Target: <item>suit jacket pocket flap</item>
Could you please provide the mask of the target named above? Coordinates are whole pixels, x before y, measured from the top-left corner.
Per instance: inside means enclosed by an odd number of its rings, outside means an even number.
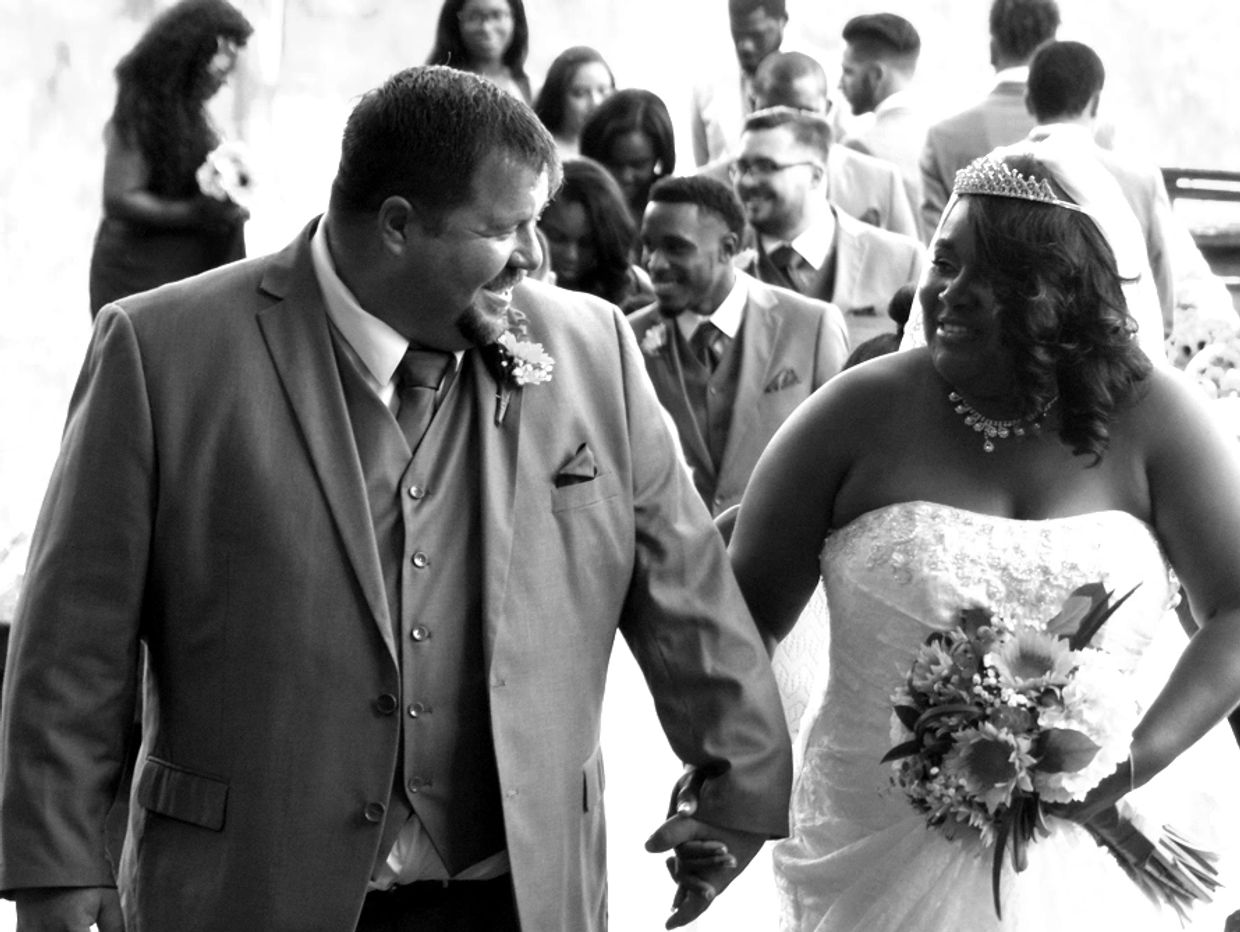
[[[596,748],[583,767],[582,775],[583,779],[583,811],[589,812],[597,808],[602,796],[605,785],[605,781],[601,748]]]
[[[144,764],[137,790],[137,800],[145,809],[182,821],[216,831],[221,830],[224,823],[228,785],[225,781],[181,768],[163,760],[151,756]]]

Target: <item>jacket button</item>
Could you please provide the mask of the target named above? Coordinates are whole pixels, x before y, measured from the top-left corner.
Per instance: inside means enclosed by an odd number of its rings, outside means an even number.
[[[413,485],[408,488],[408,493],[411,498],[415,500],[420,500],[424,498],[426,494],[426,490],[424,487],[417,485]]]
[[[397,698],[390,694],[385,693],[377,697],[374,702],[374,706],[377,712],[382,715],[390,715],[395,712],[398,706]]]
[[[414,553],[411,559],[413,566],[420,569],[428,566],[430,561],[428,555],[423,552],[419,551]]]
[[[430,707],[421,702],[413,702],[408,708],[408,715],[412,718],[417,718],[423,714],[428,714],[432,711]]]
[[[382,821],[384,817],[386,808],[384,804],[374,802],[366,804],[363,810],[363,817],[367,822],[374,823],[378,823]]]
[[[408,780],[407,785],[408,790],[411,794],[415,794],[419,792],[424,788],[428,788],[432,786],[432,782],[431,778],[413,777]]]
[[[432,635],[430,631],[426,626],[418,625],[411,629],[410,634],[411,639],[418,643],[426,640]]]

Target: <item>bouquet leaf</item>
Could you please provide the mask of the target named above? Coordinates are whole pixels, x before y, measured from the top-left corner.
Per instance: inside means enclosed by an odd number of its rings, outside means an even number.
[[[919,753],[922,749],[921,742],[915,739],[900,744],[890,749],[882,758],[880,763],[887,763],[915,755]]]
[[[1075,631],[1069,639],[1069,645],[1072,650],[1080,650],[1087,646],[1102,626],[1139,587],[1140,582],[1112,605],[1109,600],[1113,593],[1107,590],[1099,583],[1091,583],[1074,591],[1073,596],[1081,595],[1091,600],[1091,606],[1081,619]]]
[[[1039,758],[1039,769],[1044,772],[1053,773],[1075,773],[1087,766],[1095,757],[1100,747],[1084,733],[1074,729],[1057,728],[1047,730],[1040,736],[1037,747]]]

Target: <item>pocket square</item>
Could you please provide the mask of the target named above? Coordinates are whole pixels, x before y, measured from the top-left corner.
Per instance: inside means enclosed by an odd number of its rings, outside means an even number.
[[[768,382],[764,388],[764,393],[773,393],[795,385],[800,383],[800,379],[795,370],[791,368],[784,368],[773,378]]]
[[[587,443],[583,442],[569,460],[560,470],[555,477],[554,482],[555,487],[559,488],[593,480],[597,475],[597,468],[593,454]]]

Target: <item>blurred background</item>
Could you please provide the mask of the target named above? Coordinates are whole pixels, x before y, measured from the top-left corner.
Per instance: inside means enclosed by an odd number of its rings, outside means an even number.
[[[114,100],[113,67],[164,3],[153,0],[0,0],[0,437],[0,573],[0,600],[11,588],[54,459],[68,399],[89,334],[86,269],[99,212],[103,157],[102,130]],[[279,248],[325,206],[343,120],[356,96],[402,67],[423,62],[431,46],[439,0],[235,0],[256,27],[231,87],[217,98],[213,110],[224,132],[249,144],[257,181],[246,242],[251,256]],[[1063,22],[1060,37],[1086,41],[1100,53],[1108,72],[1102,108],[1117,128],[1117,147],[1134,150],[1164,167],[1240,170],[1240,127],[1233,95],[1240,86],[1240,5],[1231,0],[1181,0],[1174,4],[1131,0],[1060,0]],[[701,77],[735,71],[724,0],[525,0],[532,38],[528,70],[536,90],[551,59],[570,44],[593,45],[609,60],[620,86],[646,87],[664,98],[678,124],[678,169],[691,170],[692,154],[687,130],[690,86]],[[641,852],[641,841],[658,824],[676,768],[626,653],[618,651],[606,720],[613,929],[660,929],[673,891],[659,859]],[[788,0],[789,24],[783,47],[817,55],[833,78],[838,77],[841,26],[856,13],[890,10],[912,19],[923,39],[918,92],[931,115],[946,115],[981,95],[990,83],[985,0],[891,0],[887,2]],[[735,928],[763,929],[775,925],[768,896],[755,879],[753,891],[729,893],[717,909],[731,911]],[[1233,221],[1204,213],[1190,219],[1197,228]],[[0,905],[0,932],[12,927],[11,904]]]

